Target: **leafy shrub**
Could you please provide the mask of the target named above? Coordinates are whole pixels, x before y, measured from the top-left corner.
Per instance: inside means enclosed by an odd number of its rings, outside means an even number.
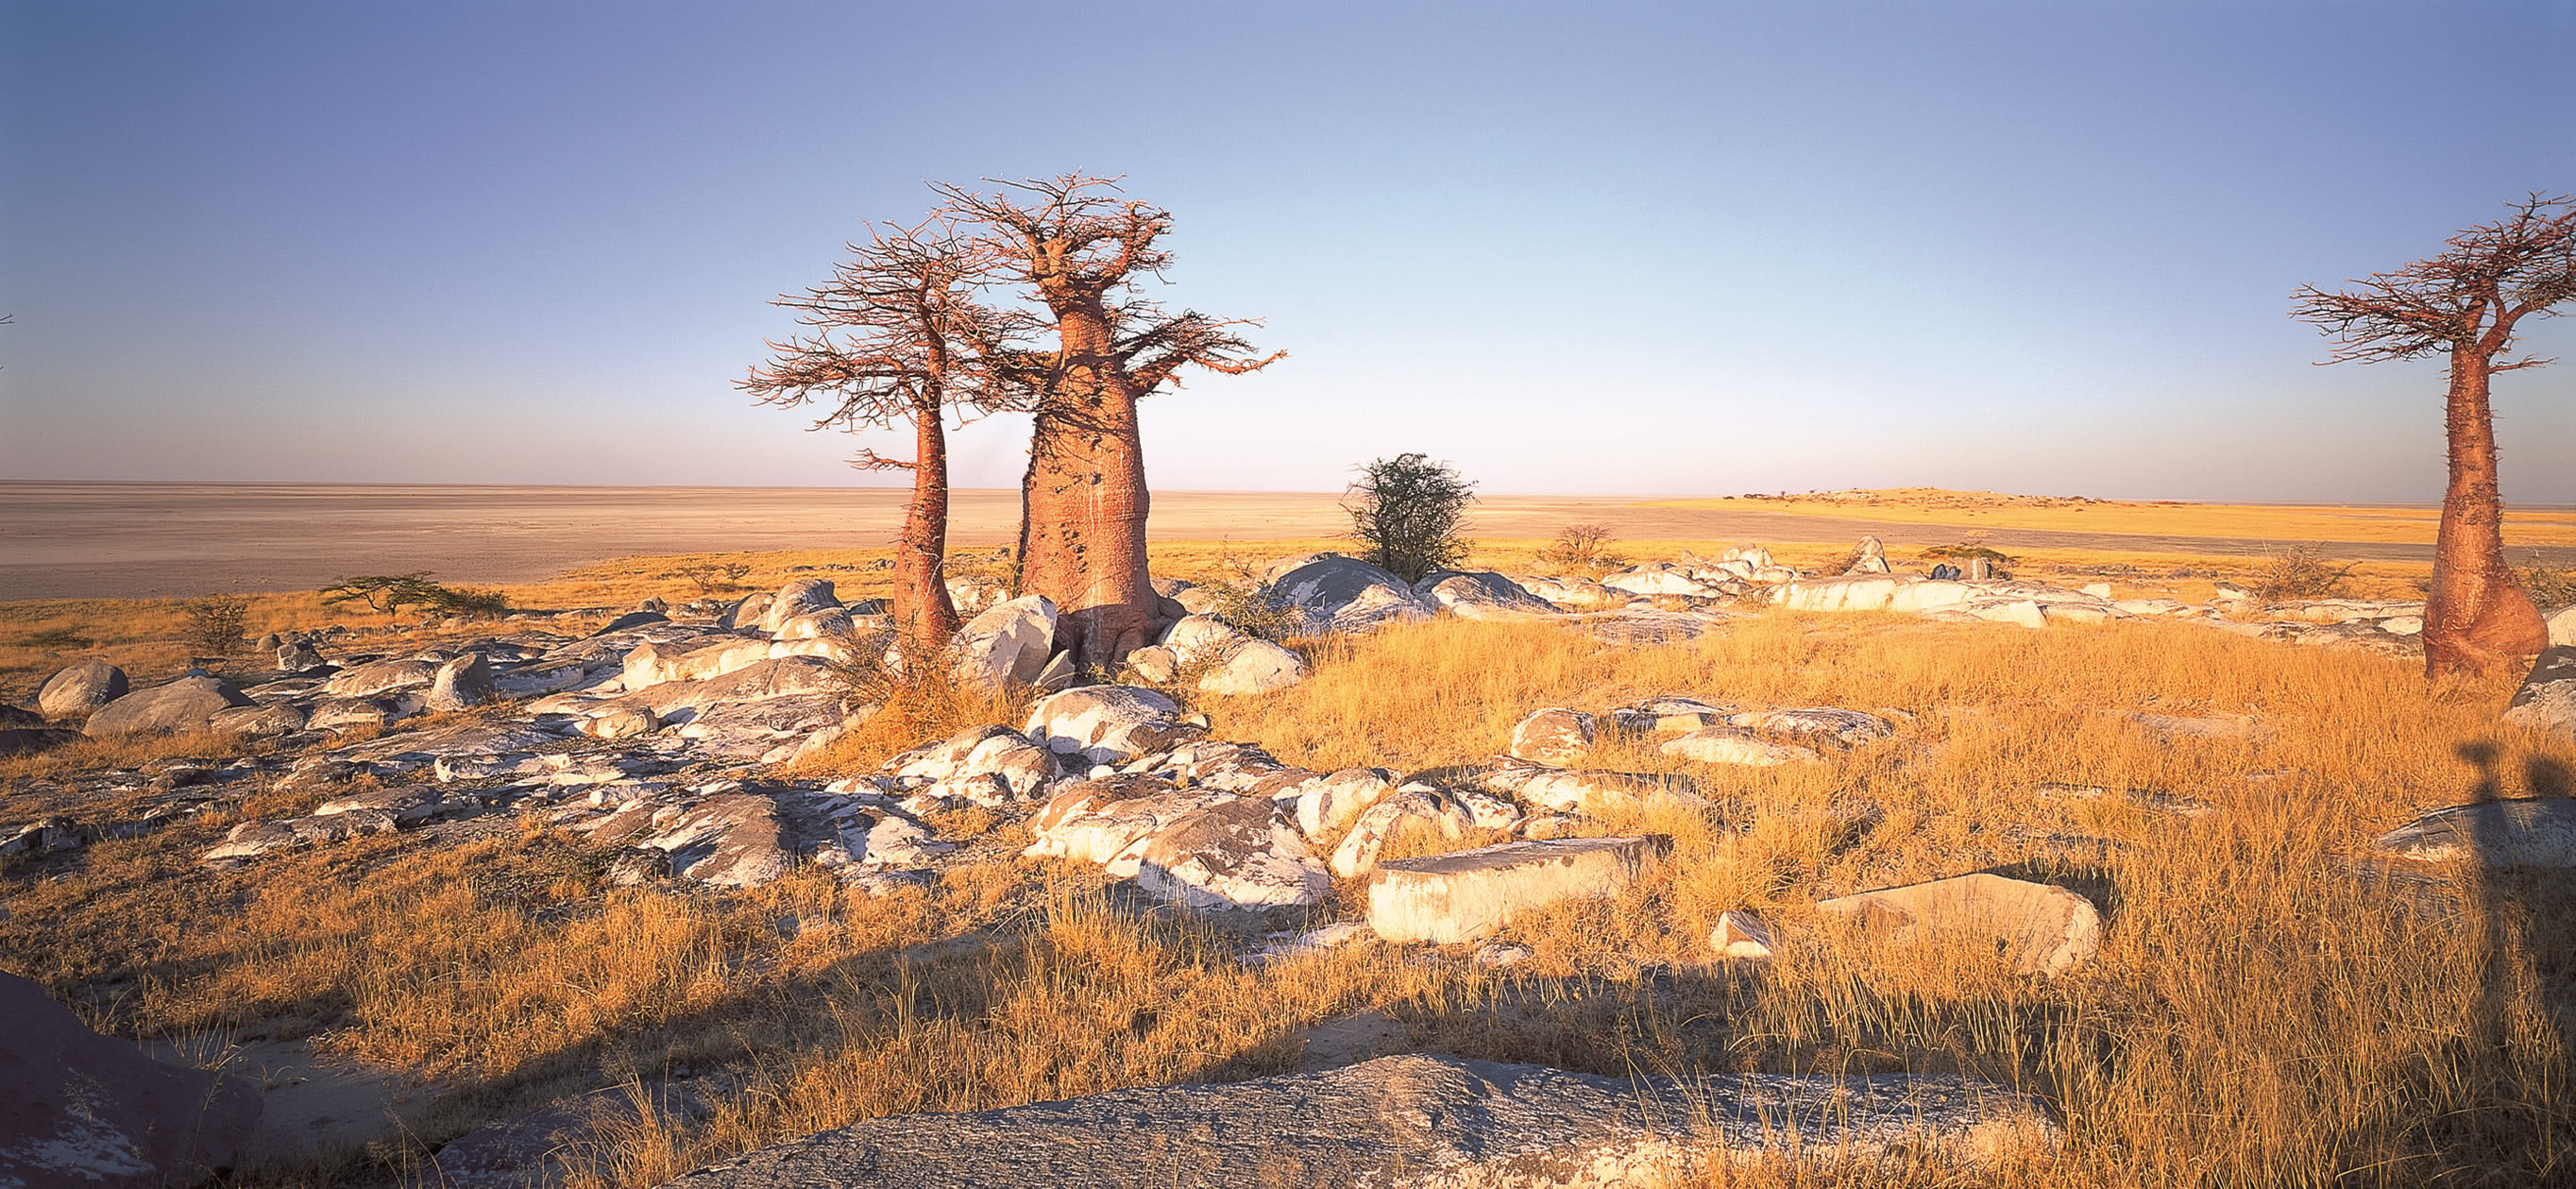
[[[327,606],[359,601],[392,617],[406,606],[417,606],[434,613],[457,615],[497,616],[510,611],[504,595],[497,591],[452,589],[430,581],[428,571],[399,575],[365,575],[345,578],[322,590],[322,602]]]
[[[249,603],[247,599],[226,595],[203,598],[188,604],[185,640],[195,650],[212,656],[231,656],[242,647]]]
[[[2334,566],[2325,561],[2319,547],[2311,542],[2271,550],[2263,567],[2254,574],[2251,587],[2259,598],[2274,602],[2289,599],[2338,597],[2347,593],[2352,565]]]
[[[1450,464],[1433,462],[1421,453],[1406,453],[1391,459],[1379,459],[1360,467],[1360,478],[1351,485],[1342,506],[1353,520],[1352,536],[1366,547],[1365,559],[1413,582],[1436,570],[1452,568],[1464,560],[1468,544],[1460,535],[1465,507],[1474,500],[1473,482],[1465,479]]]

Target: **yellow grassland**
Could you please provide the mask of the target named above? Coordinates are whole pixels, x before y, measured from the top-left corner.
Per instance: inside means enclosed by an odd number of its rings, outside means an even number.
[[[405,1141],[249,1172],[247,1185],[438,1183],[424,1153],[449,1135],[577,1089],[650,1081],[681,1065],[727,1071],[704,1127],[624,1126],[577,1151],[579,1186],[640,1186],[759,1144],[888,1113],[997,1107],[1131,1085],[1242,1077],[1295,1068],[1314,1027],[1365,1012],[1420,1049],[1602,1072],[1965,1071],[2040,1094],[2067,1124],[2063,1150],[1971,1179],[1934,1166],[1722,1169],[1715,1184],[2282,1185],[2539,1185],[2576,1169],[2569,1033],[2576,1024],[2576,896],[2565,880],[2434,871],[2428,900],[2344,861],[2417,810],[2487,792],[2511,796],[2561,789],[2576,747],[2496,725],[2507,683],[2424,680],[2413,663],[2158,623],[2021,628],[1766,612],[1685,644],[1617,648],[1554,624],[1439,621],[1309,647],[1315,676],[1271,696],[1196,700],[1222,737],[1258,741],[1292,764],[1410,769],[1492,756],[1531,708],[1604,706],[1649,694],[1905,712],[1899,737],[1801,768],[1731,771],[1669,760],[1646,743],[1605,743],[1594,766],[1692,774],[1717,808],[1611,816],[1595,829],[1672,836],[1671,860],[1618,901],[1566,906],[1510,928],[1537,956],[1502,972],[1365,945],[1250,969],[1221,921],[1140,909],[1087,866],[1013,861],[1023,827],[999,825],[993,859],[958,867],[934,888],[869,898],[810,870],[750,893],[682,895],[608,887],[601,854],[536,824],[459,848],[386,835],[213,874],[193,860],[239,817],[215,816],[92,847],[70,865],[0,867],[0,967],[38,980],[107,1030],[207,1053],[285,1039],[441,1087]],[[1976,955],[1834,943],[1811,904],[1856,889],[1995,867],[2070,881],[2109,904],[2107,945],[2092,966],[2054,982],[2005,975]],[[117,803],[69,804],[45,782],[72,762],[125,764],[235,745],[183,739],[0,764],[0,817],[113,814]],[[634,559],[510,593],[530,606],[594,606],[689,593],[677,559]],[[933,698],[804,770],[815,778],[862,770],[915,739],[1013,709]],[[0,625],[78,625],[104,656],[153,647],[177,610],[91,602]],[[1780,960],[1758,973],[1710,963],[1705,938],[1717,913],[1761,911],[1788,939]],[[2206,800],[2216,812],[2187,822],[2116,801],[2052,802],[2034,791],[2050,781],[2160,790]],[[2268,737],[2159,741],[2127,714],[2254,714]],[[1244,550],[1157,547],[1158,572],[1219,574]],[[308,596],[262,596],[252,631],[325,621]],[[279,784],[248,811],[292,813],[345,789]],[[770,586],[822,554],[757,555],[746,588]],[[1484,842],[1408,837],[1402,854]],[[1362,889],[1346,881],[1330,914],[1356,911]],[[850,596],[881,577],[831,572]]]
[[[2332,541],[2366,543],[2433,543],[2439,508],[2338,505],[2244,505],[2171,501],[2097,501],[1911,488],[1844,492],[1662,501],[1659,506],[1871,519],[1913,524],[1955,525],[1970,529],[2030,529],[2284,541]],[[2519,510],[2508,507],[2504,521],[2507,546],[2576,545],[2576,509]]]

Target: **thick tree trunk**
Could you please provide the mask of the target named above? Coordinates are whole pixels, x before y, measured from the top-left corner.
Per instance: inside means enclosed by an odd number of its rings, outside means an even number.
[[[2422,633],[2428,677],[2507,667],[2538,653],[2546,644],[2546,625],[2510,569],[2503,555],[2497,457],[2489,401],[2489,361],[2470,350],[2453,350],[2446,418],[2449,476],[2438,534],[2433,580]]]
[[[947,647],[961,623],[944,581],[944,549],[948,515],[948,480],[944,430],[938,409],[914,413],[917,437],[912,498],[896,553],[894,610],[899,643],[907,657],[930,657]]]
[[[1111,338],[1106,319],[1095,310],[1059,307],[1056,311],[1067,368],[1061,389],[1035,416],[1025,490],[1020,571],[1023,593],[1045,595],[1060,607],[1059,643],[1070,641],[1078,663],[1100,669],[1148,642],[1156,602],[1147,574],[1145,535],[1150,500],[1145,481],[1133,385],[1109,354]]]

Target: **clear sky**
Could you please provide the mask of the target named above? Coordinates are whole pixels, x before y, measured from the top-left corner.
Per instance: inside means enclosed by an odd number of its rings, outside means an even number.
[[[2318,366],[2326,343],[2286,314],[2290,290],[2400,265],[2529,190],[2576,191],[2576,1],[1668,4],[956,3],[5,3],[0,18],[0,313],[0,477],[807,485],[882,481],[841,465],[859,443],[746,401],[730,385],[791,322],[766,299],[818,279],[868,220],[918,218],[927,180],[1106,172],[1178,217],[1170,302],[1269,322],[1256,341],[1292,354],[1263,376],[1203,379],[1146,405],[1150,477],[1160,488],[1337,489],[1358,460],[1414,449],[1451,460],[1495,492],[1719,492],[1923,484],[2128,497],[2431,501],[2442,484],[2438,363]],[[2496,402],[2509,500],[2576,503],[2576,318],[2529,336],[2567,364],[2500,377]],[[957,436],[961,485],[1015,484],[1025,427],[989,421]]]

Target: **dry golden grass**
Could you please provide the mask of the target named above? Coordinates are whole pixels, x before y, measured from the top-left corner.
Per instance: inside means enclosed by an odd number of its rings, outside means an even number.
[[[748,894],[683,896],[607,888],[600,854],[546,829],[499,830],[461,846],[382,836],[218,875],[192,861],[234,819],[218,817],[93,847],[73,863],[0,867],[0,966],[37,979],[106,1027],[133,1036],[306,1037],[325,1052],[441,1082],[420,1146],[574,1089],[654,1080],[678,1064],[722,1070],[713,1122],[683,1133],[637,1124],[584,1149],[583,1185],[645,1185],[730,1152],[879,1114],[1008,1105],[1128,1085],[1255,1075],[1294,1067],[1310,1028],[1353,1012],[1382,1013],[1421,1049],[1598,1071],[1969,1071],[2042,1094],[2067,1120],[2064,1151],[1989,1179],[2016,1186],[2534,1184],[2568,1176],[2576,1127],[2568,1038],[2576,1023],[2576,899],[2563,880],[2444,878],[2436,905],[2337,862],[2420,807],[2465,799],[2481,776],[2454,749],[2492,742],[2494,792],[2551,791],[2576,751],[2494,723],[2506,686],[2425,683],[2407,663],[2153,623],[2049,629],[1766,613],[1687,645],[1615,648],[1551,624],[1438,621],[1320,648],[1312,680],[1264,698],[1200,699],[1219,732],[1316,769],[1370,763],[1405,770],[1490,757],[1528,710],[1678,692],[1740,703],[1901,709],[1914,717],[1895,739],[1802,768],[1732,771],[1672,761],[1646,741],[1605,743],[1593,766],[1693,774],[1720,808],[1612,816],[1600,830],[1671,835],[1672,861],[1617,902],[1566,906],[1513,927],[1536,957],[1503,973],[1366,946],[1247,969],[1224,922],[1140,911],[1087,867],[994,860],[954,869],[937,888],[871,899],[809,871]],[[2108,943],[2093,966],[2055,982],[2013,977],[1967,955],[1830,943],[1810,904],[1852,890],[1995,867],[2067,880],[2108,902]],[[803,767],[820,780],[973,721],[1015,721],[1018,708],[933,700]],[[1786,952],[1759,974],[1709,965],[1704,937],[1717,912],[1751,907],[1782,927]],[[2209,801],[2211,817],[2183,822],[2116,801],[2052,803],[2032,791],[2047,780],[2160,789]],[[419,1148],[268,1171],[253,1184],[368,1184],[421,1167]],[[2255,714],[2268,738],[2159,741],[2126,714]],[[1755,1165],[1720,1183],[1956,1183],[1939,1169],[1814,1172]],[[665,581],[640,562],[555,605],[625,605]],[[0,762],[0,805],[21,806],[61,762]],[[186,741],[81,758],[124,765],[210,746]],[[1167,573],[1219,565],[1224,548],[1156,552]],[[292,812],[323,790],[265,791],[258,812]],[[1404,839],[1405,852],[1476,845],[1476,837]],[[994,854],[1016,850],[1020,826],[1001,826]]]
[[[2387,543],[2432,543],[2439,515],[2438,508],[2317,505],[2238,505],[2168,501],[2082,501],[1928,489],[1893,489],[1753,498],[1671,500],[1660,506],[1874,519],[1904,523],[2288,541],[2302,540]],[[2562,509],[2506,510],[2506,541],[2515,546],[2576,544],[2576,513]]]

